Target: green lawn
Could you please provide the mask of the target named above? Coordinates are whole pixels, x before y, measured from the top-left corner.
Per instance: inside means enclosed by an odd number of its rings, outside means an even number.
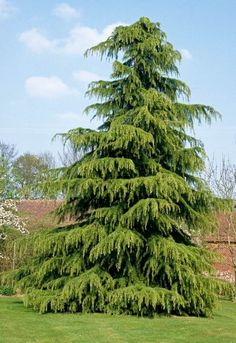
[[[0,300],[0,343],[79,343],[142,343],[211,343],[236,343],[236,304],[225,302],[220,303],[216,311],[213,319],[208,319],[188,317],[177,317],[149,319],[125,316],[115,316],[96,314],[91,315],[69,314],[53,314],[41,315],[25,308],[20,300],[16,298],[2,298]]]

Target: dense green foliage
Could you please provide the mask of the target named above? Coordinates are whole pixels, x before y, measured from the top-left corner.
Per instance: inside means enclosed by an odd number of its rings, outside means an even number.
[[[15,294],[15,292],[13,288],[14,287],[8,286],[0,286],[0,295],[7,296],[11,296]]]
[[[103,125],[97,130],[78,128],[70,131],[63,137],[84,154],[82,159],[57,173],[56,183],[65,195],[64,203],[57,212],[61,219],[71,216],[76,224],[52,230],[36,237],[34,241],[35,257],[18,271],[17,278],[26,292],[26,304],[42,312],[54,311],[126,313],[151,316],[157,313],[171,313],[204,316],[211,313],[221,284],[211,276],[213,257],[211,253],[192,242],[191,236],[199,230],[207,230],[213,226],[212,213],[216,204],[212,195],[197,174],[204,166],[204,149],[202,143],[189,134],[195,121],[210,120],[218,114],[211,106],[190,104],[179,100],[189,98],[190,90],[178,77],[177,64],[182,57],[166,39],[158,24],[151,23],[147,18],[142,18],[131,26],[117,27],[108,39],[88,51],[87,55],[97,53],[110,59],[114,59],[111,80],[94,82],[89,86],[88,95],[97,97],[98,102],[88,107],[85,111],[103,119]]]
[[[165,343],[232,343],[236,341],[236,304],[231,302],[223,302],[218,304],[217,309],[214,313],[214,319],[186,317],[165,317],[152,319],[122,316],[111,316],[107,314],[84,314],[80,315],[74,314],[53,314],[41,315],[29,309],[25,309],[20,299],[12,298],[0,298],[0,322],[1,342],[8,343],[24,343],[28,342],[41,343],[89,343],[93,342],[100,343]]]

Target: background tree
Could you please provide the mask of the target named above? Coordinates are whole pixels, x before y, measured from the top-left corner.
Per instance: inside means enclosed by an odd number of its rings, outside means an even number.
[[[224,155],[221,160],[222,161],[217,162],[214,158],[210,160],[210,159],[207,160],[206,167],[204,170],[203,177],[206,180],[207,184],[215,195],[224,199],[230,199],[232,200],[236,198],[236,168],[235,164],[231,163]]]
[[[36,155],[30,153],[26,153],[20,156],[16,159],[14,163],[12,172],[14,177],[18,197],[27,199],[32,198],[39,198],[44,196],[43,191],[38,186],[38,184],[46,179],[48,174],[49,169],[55,167],[55,159],[51,153],[48,152]]]
[[[204,151],[202,143],[189,134],[194,122],[204,120],[209,121],[218,114],[212,107],[179,102],[180,97],[189,97],[190,89],[176,77],[178,70],[176,65],[182,57],[166,39],[158,24],[152,23],[146,18],[142,18],[131,26],[117,27],[109,38],[88,51],[87,55],[96,53],[114,60],[111,81],[96,81],[89,86],[88,95],[97,97],[99,101],[85,110],[104,120],[99,130],[80,128],[69,131],[64,137],[83,154],[83,158],[67,168],[61,169],[55,182],[66,194],[64,202],[58,212],[60,218],[70,216],[75,220],[75,224],[41,234],[34,241],[35,256],[17,272],[16,277],[26,290],[26,304],[42,312],[53,311],[91,311],[151,315],[161,312],[207,316],[214,306],[220,282],[211,277],[213,254],[192,242],[191,235],[198,230],[207,230],[213,226],[212,211],[216,205],[216,200],[196,174],[204,167]]]
[[[219,162],[213,159],[208,161],[205,171],[203,176],[211,190],[213,191],[215,195],[227,201],[228,207],[225,211],[221,213],[217,217],[217,229],[214,236],[214,242],[219,246],[224,246],[228,252],[230,263],[229,268],[233,266],[234,272],[234,278],[235,290],[236,288],[236,216],[235,212],[236,188],[236,166],[232,163],[226,157],[222,157],[222,160]]]
[[[65,141],[63,145],[63,147],[62,152],[60,152],[58,153],[59,159],[60,162],[63,167],[67,167],[75,163],[81,159],[82,157],[81,151],[78,151],[77,146],[70,141]]]
[[[16,149],[14,145],[4,143],[4,142],[0,141],[0,199],[5,199],[14,198],[15,196],[15,190],[14,183],[12,175],[12,169],[15,158],[17,154]]]

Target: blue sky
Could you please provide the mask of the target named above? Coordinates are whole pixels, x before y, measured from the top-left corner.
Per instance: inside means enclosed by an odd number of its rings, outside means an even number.
[[[160,22],[162,29],[166,32],[169,41],[182,52],[183,58],[180,68],[181,77],[190,87],[192,91],[191,102],[211,105],[222,114],[222,120],[212,123],[211,127],[206,125],[196,128],[196,134],[204,143],[208,154],[220,159],[223,154],[236,163],[236,4],[236,0],[129,0],[102,0],[70,1],[66,2],[43,0],[39,1],[27,0],[0,0],[0,42],[1,52],[0,75],[0,140],[16,145],[19,153],[28,152],[38,153],[48,151],[55,153],[60,149],[60,142],[50,142],[55,133],[66,131],[77,126],[96,127],[98,123],[92,122],[83,112],[84,107],[92,101],[83,97],[89,81],[108,77],[112,67],[98,58],[84,59],[83,53],[86,48],[106,38],[115,26],[120,23],[131,24],[142,16],[148,16],[151,20]]]

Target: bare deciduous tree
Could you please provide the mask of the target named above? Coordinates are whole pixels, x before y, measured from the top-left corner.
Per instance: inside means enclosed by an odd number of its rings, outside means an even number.
[[[219,235],[218,243],[223,244],[229,253],[230,259],[231,264],[234,270],[234,275],[235,289],[236,287],[236,216],[234,210],[235,210],[236,188],[236,165],[230,162],[226,157],[222,157],[221,163],[217,163],[215,159],[209,160],[208,161],[204,176],[204,178],[209,186],[215,194],[217,196],[227,201],[229,206],[228,210],[223,214],[224,218],[224,223],[221,221],[219,221],[218,233]]]
[[[68,141],[63,145],[63,149],[61,153],[59,152],[58,154],[60,163],[61,163],[63,167],[66,167],[71,165],[81,159],[82,155],[81,151],[78,151],[77,147],[76,147],[69,141]]]

